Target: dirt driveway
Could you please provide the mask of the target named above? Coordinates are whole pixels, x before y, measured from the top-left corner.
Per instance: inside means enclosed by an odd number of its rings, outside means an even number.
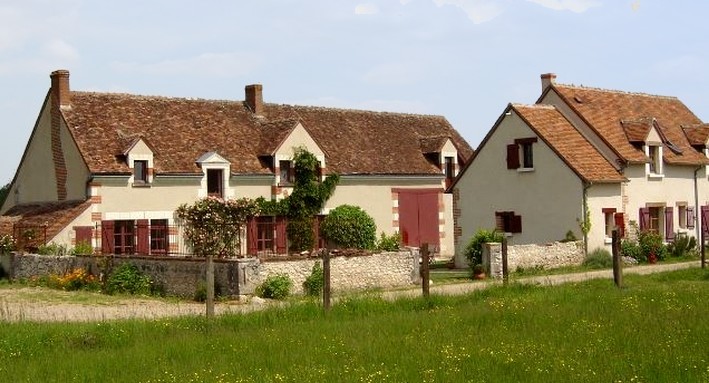
[[[86,300],[92,303],[82,303],[69,293],[40,287],[23,287],[21,288],[0,288],[0,321],[60,321],[100,321],[120,319],[154,319],[168,317],[195,315],[204,315],[206,309],[203,303],[146,298],[136,299],[124,299],[97,294],[88,294]],[[515,282],[545,285],[553,285],[599,278],[612,279],[612,270],[603,270],[590,272],[532,277],[514,280]],[[262,309],[275,303],[257,298],[244,298],[240,300],[216,303],[215,314],[232,313],[244,313]],[[437,285],[431,286],[431,293],[447,295],[464,294],[477,289],[482,289],[500,282],[490,281]],[[646,274],[701,266],[698,261],[684,263],[637,266],[624,269],[624,274]],[[420,288],[413,287],[405,290],[387,291],[381,295],[386,299],[421,296]]]

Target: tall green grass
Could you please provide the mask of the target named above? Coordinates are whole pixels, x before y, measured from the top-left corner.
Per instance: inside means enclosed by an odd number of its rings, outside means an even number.
[[[553,287],[521,285],[499,286],[458,297],[433,296],[428,300],[410,298],[388,303],[376,297],[348,298],[336,303],[326,315],[316,302],[302,303],[256,313],[220,317],[210,322],[197,317],[152,321],[133,320],[84,324],[66,323],[3,323],[0,327],[0,381],[25,382],[292,382],[311,381],[334,382],[617,382],[709,382],[709,272],[698,268],[648,276],[626,275],[624,290],[616,289],[611,281],[599,280]]]

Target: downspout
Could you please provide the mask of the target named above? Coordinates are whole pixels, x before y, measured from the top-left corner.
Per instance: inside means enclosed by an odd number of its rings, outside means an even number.
[[[699,206],[698,197],[698,172],[702,169],[701,165],[694,170],[694,176],[693,180],[694,184],[694,194],[695,212],[694,217],[695,237],[697,241],[700,241],[701,236],[700,235],[700,230],[701,230],[700,226],[699,217],[701,213]]]

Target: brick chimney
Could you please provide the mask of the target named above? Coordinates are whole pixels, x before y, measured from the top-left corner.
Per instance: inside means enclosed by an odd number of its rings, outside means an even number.
[[[552,73],[541,74],[542,92],[551,85],[555,84],[556,76],[557,78],[556,74]]]
[[[55,102],[59,105],[60,109],[68,109],[71,105],[69,75],[70,75],[68,70],[56,70],[50,74],[51,82],[51,92]]]
[[[247,106],[254,114],[259,115],[263,115],[264,108],[263,105],[262,84],[253,84],[245,86],[245,101]]]

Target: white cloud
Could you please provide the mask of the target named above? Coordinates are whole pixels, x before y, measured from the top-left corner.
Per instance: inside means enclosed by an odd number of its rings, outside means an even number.
[[[461,8],[466,14],[471,21],[475,24],[481,24],[491,20],[500,15],[504,10],[504,9],[499,2],[488,0],[433,0],[435,4],[439,7],[447,5],[455,6]]]
[[[375,4],[371,3],[361,3],[363,4],[358,4],[355,8],[355,14],[360,15],[368,15],[375,14],[379,13],[379,9]]]
[[[183,59],[167,60],[155,63],[141,64],[132,62],[126,63],[114,63],[113,66],[118,70],[128,72],[134,72],[147,74],[171,76],[184,74],[201,75],[216,77],[232,77],[239,76],[250,73],[253,70],[262,62],[261,58],[255,55],[242,53],[205,53],[200,55]]]
[[[602,4],[596,0],[527,0],[527,1],[535,3],[544,7],[552,9],[561,11],[566,10],[578,13],[582,13],[593,7],[599,6]]]

